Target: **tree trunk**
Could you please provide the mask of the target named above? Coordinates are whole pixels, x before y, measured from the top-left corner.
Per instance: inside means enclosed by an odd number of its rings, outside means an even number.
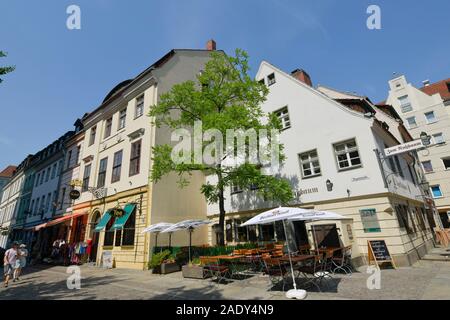
[[[219,195],[219,245],[221,246],[225,246],[225,216],[224,194],[224,188],[222,182],[222,175],[220,171],[217,175],[218,175]]]

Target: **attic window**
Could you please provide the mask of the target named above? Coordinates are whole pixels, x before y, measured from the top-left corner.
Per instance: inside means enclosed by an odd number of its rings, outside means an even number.
[[[268,74],[267,80],[268,86],[270,86],[276,83],[275,74],[273,73],[269,75]]]
[[[448,82],[446,83],[447,87],[447,89],[450,93],[450,82]]]

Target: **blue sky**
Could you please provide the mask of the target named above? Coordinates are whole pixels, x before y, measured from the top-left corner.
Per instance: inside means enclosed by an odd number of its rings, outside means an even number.
[[[418,86],[425,79],[436,81],[450,76],[449,42],[450,26],[450,2],[446,0],[421,1],[333,0],[308,1],[294,0],[170,0],[166,1],[134,0],[44,0],[40,1],[0,0],[0,49],[8,52],[9,56],[0,60],[0,65],[15,64],[18,70],[6,77],[0,87],[0,168],[10,164],[18,164],[27,154],[36,152],[70,129],[76,119],[99,105],[103,98],[116,84],[137,74],[172,48],[203,48],[208,39],[215,38],[219,48],[231,53],[237,47],[248,50],[254,75],[261,60],[266,60],[287,71],[302,67],[309,72],[315,85],[320,84],[367,95],[377,102],[387,96],[387,82],[394,72],[405,74],[410,82]],[[66,27],[66,7],[75,3],[81,7],[82,29],[69,31]],[[366,26],[366,9],[371,3],[381,6],[382,30],[368,30]]]

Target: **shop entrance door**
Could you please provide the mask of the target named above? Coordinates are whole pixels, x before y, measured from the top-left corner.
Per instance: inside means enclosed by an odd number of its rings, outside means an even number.
[[[315,240],[318,245],[319,248],[324,247],[339,247],[341,246],[338,233],[337,230],[336,224],[329,224],[325,225],[314,225],[312,226],[312,230],[314,230]]]
[[[90,253],[89,260],[92,262],[96,262],[97,252],[98,251],[99,235],[101,233],[93,231],[92,238],[91,252]],[[100,213],[98,212],[96,212],[93,218],[92,223],[92,230],[96,230],[95,229],[100,219]]]
[[[309,243],[308,240],[308,236],[306,226],[304,221],[294,221],[293,223],[295,232],[295,236],[297,245],[300,246],[306,245]]]

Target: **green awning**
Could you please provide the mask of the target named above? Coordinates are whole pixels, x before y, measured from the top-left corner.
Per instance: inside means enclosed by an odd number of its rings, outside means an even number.
[[[111,215],[108,209],[108,211],[106,211],[97,225],[94,231],[97,232],[99,232],[103,230],[106,226],[112,217]]]
[[[129,218],[135,209],[136,205],[134,204],[126,204],[123,210],[125,211],[124,215],[118,218],[116,218],[115,222],[112,227],[111,230],[113,230],[122,229]]]

